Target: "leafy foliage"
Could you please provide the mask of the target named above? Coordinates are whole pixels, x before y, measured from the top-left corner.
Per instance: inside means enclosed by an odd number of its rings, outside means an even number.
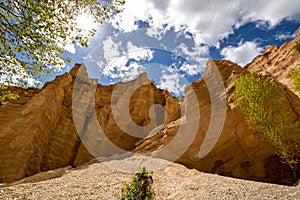
[[[147,171],[145,167],[143,167],[140,171],[136,173],[134,177],[132,179],[131,183],[129,184],[126,183],[123,189],[122,190],[122,195],[120,199],[123,200],[152,200],[153,198],[153,193],[151,190],[151,185],[153,182],[152,175],[151,177],[152,172]]]
[[[185,97],[186,96],[175,96],[173,97],[175,101],[180,103],[184,101]]]
[[[4,85],[0,85],[0,105],[1,105],[3,101],[4,103],[4,101],[9,99],[14,100],[18,99],[19,97],[18,95],[14,94],[9,90],[8,91],[8,87]]]
[[[298,69],[294,69],[290,71],[290,75],[293,80],[295,87],[295,88],[299,93],[300,91],[300,68],[296,68]]]
[[[54,66],[62,66],[65,61],[70,61],[70,58],[62,58],[62,54],[66,46],[77,42],[84,47],[88,47],[88,38],[94,35],[96,30],[94,29],[88,31],[78,26],[77,20],[79,14],[85,14],[93,17],[95,22],[100,23],[104,20],[108,19],[112,14],[119,11],[119,7],[124,4],[124,0],[104,0],[100,1],[94,0],[82,0],[78,1],[68,0],[11,0],[0,1],[0,23],[1,27],[0,32],[0,77],[5,74],[7,79],[6,84],[12,83],[12,75],[22,75],[18,79],[43,75],[49,75],[55,71]]]
[[[235,102],[245,115],[245,116],[250,128],[256,132],[259,138],[270,143],[276,147],[277,153],[283,162],[287,163],[293,171],[295,177],[296,168],[299,163],[300,147],[300,136],[299,131],[300,126],[299,121],[294,121],[290,116],[286,116],[287,110],[288,108],[284,105],[282,105],[282,100],[278,86],[273,82],[269,82],[268,80],[264,80],[252,74],[248,75],[241,75],[235,83],[234,100]]]

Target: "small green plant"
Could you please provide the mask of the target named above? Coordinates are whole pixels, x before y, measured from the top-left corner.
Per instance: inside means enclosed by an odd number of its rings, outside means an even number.
[[[296,177],[296,173],[299,162],[300,148],[299,149],[300,141],[300,133],[299,135],[300,126],[299,119],[297,122],[284,114],[287,113],[288,107],[282,104],[282,100],[278,86],[273,82],[260,78],[253,74],[249,74],[247,75],[241,75],[235,83],[234,97],[234,101],[244,114],[250,128],[255,131],[255,132],[259,138],[273,145],[277,149],[277,153],[283,162],[288,164],[292,170],[294,176]]]
[[[179,103],[184,101],[185,96],[175,96],[173,97],[176,102],[180,102]]]
[[[153,198],[153,192],[151,189],[151,185],[153,182],[152,176],[152,172],[147,171],[145,167],[144,167],[138,171],[132,179],[131,183],[129,184],[125,183],[125,185],[123,189],[122,190],[122,195],[120,199],[121,200],[152,200]]]
[[[300,41],[299,41],[295,43],[293,47],[294,50],[299,51],[300,51]]]
[[[296,68],[298,69],[292,69],[290,72],[290,76],[292,79],[294,83],[295,88],[299,93],[300,91],[300,68]]]
[[[1,105],[3,101],[4,103],[4,101],[9,99],[14,100],[18,99],[19,97],[18,95],[14,94],[9,90],[7,86],[4,85],[0,85],[0,105]]]
[[[155,80],[151,78],[149,78],[149,82],[153,84],[155,83]]]

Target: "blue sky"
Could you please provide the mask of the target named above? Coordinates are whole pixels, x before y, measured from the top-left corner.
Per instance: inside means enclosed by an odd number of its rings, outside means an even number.
[[[119,81],[126,81],[132,79],[142,72],[147,72],[149,77],[153,79],[158,87],[167,89],[175,95],[181,95],[185,85],[198,79],[204,71],[207,58],[218,59],[228,59],[243,66],[248,63],[266,47],[270,45],[280,45],[296,36],[296,32],[300,24],[300,0],[288,0],[284,1],[274,0],[267,1],[259,0],[240,1],[236,0],[219,1],[215,0],[163,0],[127,0],[121,13],[115,16],[109,21],[97,26],[97,34],[89,40],[89,48],[83,48],[77,45],[67,47],[64,56],[69,56],[73,59],[71,63],[66,63],[65,71],[69,70],[75,63],[84,63],[87,67],[91,77],[98,78],[101,84],[110,84]],[[85,25],[90,27],[90,22]]]

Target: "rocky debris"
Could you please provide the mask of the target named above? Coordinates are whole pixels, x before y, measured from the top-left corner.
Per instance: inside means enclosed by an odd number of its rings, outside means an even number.
[[[38,173],[34,175],[30,176],[15,182],[7,184],[0,185],[1,188],[1,186],[4,187],[4,186],[6,187],[14,185],[22,184],[27,183],[32,183],[44,181],[60,177],[67,173],[72,169],[74,169],[70,166],[65,167],[61,168],[60,168],[44,172]]]
[[[95,137],[100,125],[104,131],[105,137],[111,139],[106,142],[111,142],[123,150],[129,150],[133,149],[135,142],[145,136],[135,137],[127,134],[117,126],[111,108],[112,103],[111,101],[114,85],[105,86],[99,85],[93,80],[89,78],[84,65],[76,64],[70,72],[56,78],[55,80],[48,83],[40,90],[35,90],[31,92],[27,90],[14,89],[20,93],[19,100],[6,102],[0,107],[0,182],[13,182],[37,173],[71,165],[75,167],[99,156],[108,156],[113,153],[109,149],[105,148],[107,144],[100,140],[90,140]],[[179,106],[169,92],[155,88],[149,81],[136,90],[129,102],[129,112],[131,119],[140,126],[147,126],[152,120],[153,122],[150,128],[157,126],[155,122],[170,121],[177,118]],[[137,85],[148,80],[144,73],[135,80],[127,83],[122,83],[123,87],[119,88],[116,100],[122,111],[126,109],[126,105],[122,104],[123,99],[122,94],[126,93],[127,89],[131,83]],[[154,110],[149,117],[149,110],[154,104],[159,104],[166,109],[165,119],[161,119],[160,111]],[[79,84],[77,91],[73,91],[74,83]],[[96,91],[90,90],[93,85]],[[83,145],[83,138],[87,144]],[[74,105],[74,102],[81,104]],[[74,112],[78,114],[74,117]],[[90,148],[88,152],[86,146]],[[93,149],[98,149],[98,151],[93,151]],[[73,122],[77,120],[76,124]]]
[[[188,199],[195,200],[238,199],[260,200],[261,199],[277,199],[298,200],[300,195],[300,188],[298,187],[277,185],[237,179],[200,172],[196,170],[187,169],[186,167],[174,163],[154,172],[153,176],[153,188],[156,199]],[[37,183],[29,183],[0,188],[0,199],[91,199],[120,199],[122,189],[125,183],[129,183],[134,174],[121,172],[109,167],[109,163],[97,163],[87,166],[84,169],[72,170],[61,177]]]
[[[207,137],[210,126],[220,126],[220,124],[211,124],[214,115],[218,117],[221,115],[212,110],[212,105],[211,96],[207,82],[207,77],[214,77],[214,72],[209,66],[206,70],[202,78],[192,84],[190,89],[186,91],[187,94],[191,88],[196,92],[198,104],[193,104],[190,110],[195,110],[198,105],[200,112],[199,128],[192,143],[181,157],[175,161],[191,168],[195,168],[201,171],[214,173],[222,175],[252,180],[264,181],[285,184],[295,181],[292,176],[291,171],[287,166],[282,164],[276,156],[274,148],[270,145],[263,142],[258,139],[253,131],[249,130],[245,119],[242,113],[234,104],[232,97],[234,86],[234,82],[240,74],[245,74],[250,72],[229,61],[214,61],[223,80],[225,92],[226,104],[226,114],[224,126],[221,132],[220,136],[215,145],[213,144],[214,137],[219,137],[217,135],[206,141],[209,145],[205,145],[204,141]],[[191,126],[188,117],[183,124],[180,123],[182,119],[169,123],[160,131],[150,137],[141,140],[136,143],[135,151],[138,153],[144,153],[151,152],[152,156],[166,159],[170,159],[173,152],[166,153],[166,150],[161,154],[161,149],[167,148],[170,141],[174,140],[178,129],[187,126]],[[282,104],[289,106],[286,116],[289,116],[294,119],[298,119],[300,112],[299,107],[300,103],[299,98],[283,85],[279,84],[281,92],[280,97],[282,100]],[[211,151],[206,155],[201,157],[200,150],[206,148]],[[177,144],[176,148],[180,149],[183,144]],[[188,137],[189,132],[183,133]],[[211,85],[219,84],[216,82]],[[214,122],[221,121],[219,119]]]

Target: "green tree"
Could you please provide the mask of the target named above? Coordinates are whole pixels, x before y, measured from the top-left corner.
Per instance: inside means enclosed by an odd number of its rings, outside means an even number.
[[[299,132],[300,128],[299,120],[296,121],[288,115],[288,106],[283,103],[289,104],[284,101],[277,84],[261,78],[253,74],[249,74],[247,75],[241,75],[235,83],[234,97],[234,101],[244,114],[250,128],[255,131],[255,132],[259,138],[273,145],[277,149],[277,153],[284,163],[288,164],[294,173],[294,177],[296,177],[297,166],[299,165],[300,153],[300,136]]]
[[[31,77],[39,77],[42,75],[49,75],[55,71],[55,66],[62,66],[65,61],[70,61],[70,58],[62,58],[62,54],[66,46],[77,42],[84,47],[88,47],[88,38],[94,35],[96,30],[94,29],[88,31],[78,26],[78,15],[83,14],[93,17],[95,22],[99,23],[111,17],[114,13],[119,12],[120,7],[124,4],[123,0],[54,0],[4,0],[0,2],[0,23],[1,27],[0,32],[0,78],[5,79],[7,85],[13,82],[13,77],[17,77],[19,81],[24,78]]]

